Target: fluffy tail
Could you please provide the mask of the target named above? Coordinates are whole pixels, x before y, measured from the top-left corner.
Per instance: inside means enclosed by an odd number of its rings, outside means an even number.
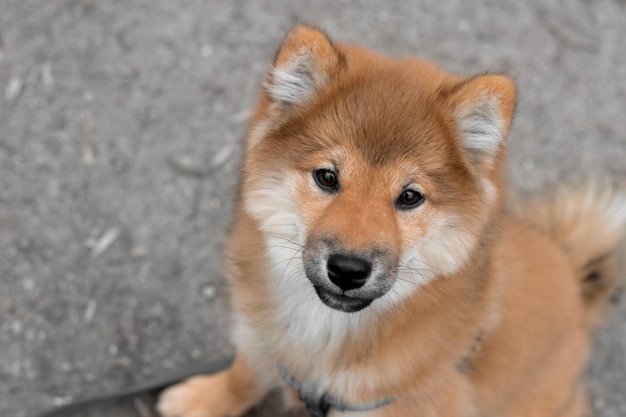
[[[518,215],[547,235],[560,245],[569,258],[580,280],[583,300],[588,308],[590,325],[596,325],[603,316],[607,299],[617,295],[624,283],[617,279],[620,244],[626,234],[626,186],[619,186],[596,182],[563,189],[546,198],[537,199],[521,204],[516,204],[514,208]]]

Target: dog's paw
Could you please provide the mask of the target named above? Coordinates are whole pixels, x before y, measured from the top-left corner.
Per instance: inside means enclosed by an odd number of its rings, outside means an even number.
[[[216,375],[194,377],[167,389],[161,394],[157,406],[158,412],[164,417],[215,417],[238,416],[246,410],[241,410],[241,406],[228,390],[226,380],[221,373]]]

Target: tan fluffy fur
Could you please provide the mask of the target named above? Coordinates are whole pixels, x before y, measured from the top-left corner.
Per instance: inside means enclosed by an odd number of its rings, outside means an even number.
[[[622,186],[605,181],[596,181],[573,185],[569,185],[553,191],[548,195],[525,202],[518,201],[512,205],[513,211],[520,217],[559,244],[568,257],[581,284],[581,290],[587,309],[587,314],[590,326],[598,324],[603,317],[607,299],[622,286],[616,279],[617,255],[616,251],[623,238],[623,226],[626,222],[626,195]]]
[[[227,253],[227,266],[232,286],[237,358],[232,368],[217,375],[197,377],[164,392],[158,408],[165,417],[219,417],[240,415],[274,387],[286,387],[275,370],[278,362],[300,381],[314,381],[321,391],[356,405],[391,396],[396,401],[376,410],[345,416],[494,417],[583,417],[589,410],[580,376],[588,354],[590,323],[595,323],[612,279],[608,266],[626,222],[624,191],[583,188],[574,193],[559,195],[552,201],[527,204],[514,216],[504,209],[504,142],[515,108],[515,86],[507,76],[494,74],[468,78],[447,74],[431,63],[416,59],[396,61],[353,46],[337,44],[316,29],[299,25],[286,38],[267,77],[247,135],[240,196]],[[338,250],[371,258],[378,271],[376,278],[390,289],[362,310],[350,314],[323,305],[311,286],[328,253]],[[338,192],[321,191],[311,176],[319,167],[336,170],[342,184]],[[399,210],[395,200],[406,186],[417,188],[427,197],[424,204],[412,210]],[[300,406],[293,395],[287,395],[292,407]],[[331,409],[331,416],[345,415]]]

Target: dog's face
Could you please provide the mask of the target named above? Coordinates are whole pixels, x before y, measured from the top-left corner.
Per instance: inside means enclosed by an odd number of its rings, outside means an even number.
[[[374,303],[392,305],[437,277],[452,274],[464,265],[476,245],[476,239],[499,198],[495,172],[502,154],[502,143],[513,111],[514,92],[512,82],[504,76],[484,76],[469,81],[451,77],[427,63],[416,61],[397,62],[359,50],[333,45],[324,35],[310,28],[298,28],[288,35],[266,84],[265,105],[249,137],[243,188],[245,209],[257,221],[266,238],[269,258],[278,286],[286,287],[283,296],[296,298],[293,303],[310,303],[312,296],[331,309],[346,312],[359,312]]]

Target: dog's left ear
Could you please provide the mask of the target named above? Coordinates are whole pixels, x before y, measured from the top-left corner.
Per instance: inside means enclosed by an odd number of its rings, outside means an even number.
[[[498,74],[489,74],[471,78],[454,87],[446,98],[456,124],[462,147],[466,150],[472,163],[480,165],[488,164],[500,154],[512,120],[516,101],[516,89],[513,80],[507,76]]]
[[[304,25],[295,26],[287,35],[278,50],[273,66],[264,85],[271,99],[283,108],[306,103],[340,71],[342,56],[329,38],[322,32],[312,27]]]

